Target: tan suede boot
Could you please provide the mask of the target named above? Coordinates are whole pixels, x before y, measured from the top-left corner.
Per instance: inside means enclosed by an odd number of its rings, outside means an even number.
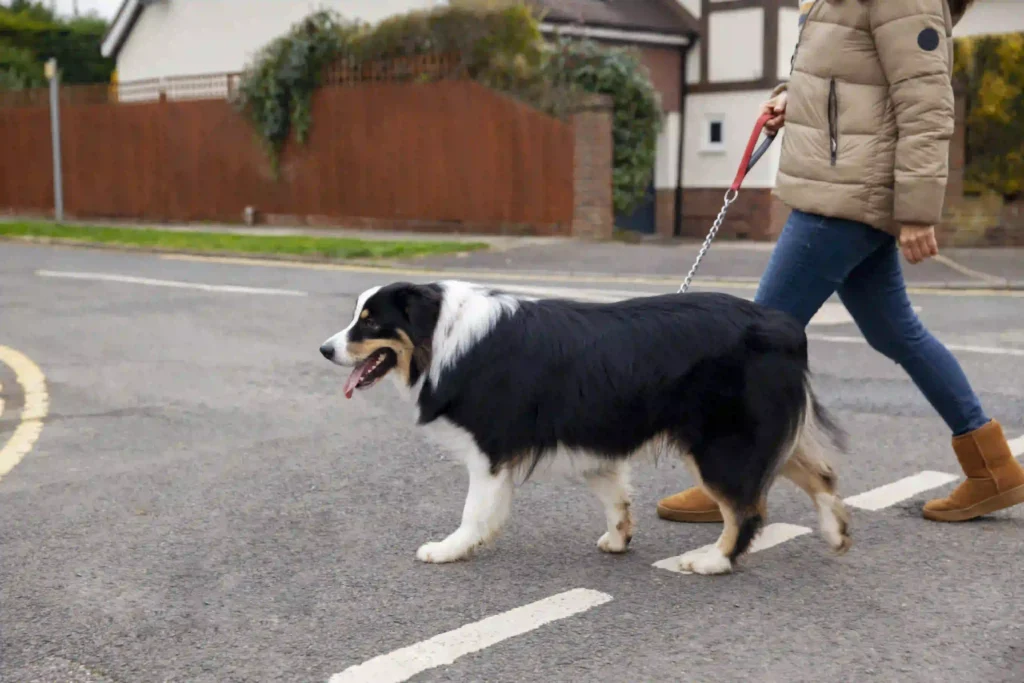
[[[954,522],[965,521],[1024,502],[1024,469],[1013,456],[1000,424],[994,420],[971,433],[953,438],[952,445],[967,479],[946,498],[928,501],[923,510],[924,517],[932,521]]]
[[[662,499],[658,502],[657,509],[658,516],[669,521],[684,522],[722,522],[723,520],[718,504],[712,499],[699,487],[694,487]]]

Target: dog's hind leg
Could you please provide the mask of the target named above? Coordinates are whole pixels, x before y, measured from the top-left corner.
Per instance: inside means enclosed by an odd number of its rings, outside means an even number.
[[[633,535],[634,525],[631,509],[631,498],[629,488],[629,462],[617,461],[598,471],[586,474],[586,481],[603,506],[607,522],[607,530],[598,541],[598,546],[602,551],[610,553],[622,553],[626,551]]]
[[[842,501],[835,491],[835,478],[828,466],[798,447],[793,456],[785,463],[780,474],[806,492],[818,510],[820,531],[831,547],[838,553],[845,553],[852,544],[849,532],[849,517]]]
[[[766,492],[764,484],[774,466],[776,447],[769,442],[764,443],[733,435],[717,438],[694,449],[684,458],[707,493],[718,505],[723,518],[723,531],[715,543],[684,554],[680,559],[680,568],[684,571],[708,575],[731,573],[737,560],[746,551],[763,526],[766,513]]]
[[[758,505],[741,507],[726,497],[705,485],[705,490],[719,505],[723,519],[723,530],[719,538],[715,543],[684,554],[680,559],[680,570],[705,575],[730,574],[738,557],[745,553],[763,525],[763,518]]]
[[[476,549],[492,540],[500,531],[510,515],[513,490],[512,472],[505,466],[495,470],[487,456],[475,449],[464,455],[469,475],[469,488],[459,528],[442,541],[427,543],[420,547],[416,555],[419,560],[430,563],[444,563],[456,561],[466,558]]]

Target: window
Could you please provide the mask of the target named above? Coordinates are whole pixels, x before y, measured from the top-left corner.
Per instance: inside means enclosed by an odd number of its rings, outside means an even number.
[[[703,136],[703,150],[706,152],[725,152],[725,129],[724,116],[720,115],[708,115],[705,121],[705,128]]]
[[[722,121],[710,121],[709,136],[709,142],[713,145],[719,145],[723,143],[722,136]]]

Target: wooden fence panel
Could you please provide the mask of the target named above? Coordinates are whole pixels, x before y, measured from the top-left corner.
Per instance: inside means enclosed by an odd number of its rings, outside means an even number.
[[[35,106],[20,108],[0,108],[0,211],[8,211],[35,214],[52,212],[54,205],[53,172],[50,122],[48,108]]]
[[[464,222],[478,229],[500,229],[507,224],[556,226],[567,233],[573,218],[573,127],[470,81],[445,81],[431,84],[372,83],[324,88],[314,98],[312,131],[305,145],[287,144],[281,160],[279,177],[274,178],[251,125],[224,100],[64,105],[62,112],[66,206],[69,216],[97,218],[111,217],[158,221],[238,221],[250,204],[263,213],[315,218],[342,223],[353,217],[396,222]],[[0,146],[14,151],[0,162],[0,208],[47,207],[52,205],[47,111],[36,107],[0,109]],[[11,174],[32,164],[31,173]]]

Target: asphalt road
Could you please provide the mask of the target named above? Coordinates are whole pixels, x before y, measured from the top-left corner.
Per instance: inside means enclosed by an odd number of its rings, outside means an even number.
[[[469,563],[432,567],[415,561],[416,547],[456,528],[466,479],[461,465],[411,425],[407,409],[389,383],[346,402],[340,392],[344,374],[318,357],[319,342],[346,324],[356,295],[369,286],[394,279],[429,280],[432,276],[345,269],[245,265],[107,252],[1,244],[0,249],[0,345],[27,355],[45,374],[50,409],[36,445],[0,483],[0,681],[324,681],[365,661],[568,591],[585,588],[611,598],[416,675],[414,681],[689,681],[1007,683],[1024,681],[1024,591],[1021,586],[1024,510],[1006,511],[973,523],[942,526],[922,520],[919,505],[946,485],[878,510],[853,510],[854,549],[834,558],[818,535],[805,535],[750,556],[733,576],[708,578],[665,571],[651,565],[714,540],[719,528],[662,523],[653,513],[656,499],[691,483],[683,467],[669,461],[635,472],[638,529],[630,554],[610,557],[595,549],[604,524],[599,505],[582,484],[536,482],[519,490],[511,523],[496,545]],[[839,464],[841,492],[852,496],[928,470],[957,473],[944,426],[898,368],[870,350],[836,306],[813,326],[812,361],[819,393],[853,434],[853,451]],[[1024,435],[1024,297],[957,293],[915,296],[924,320],[956,352],[988,408],[1013,437]],[[519,279],[490,274],[483,281],[599,299],[657,290],[650,285],[596,280]],[[802,495],[784,483],[772,491],[770,521],[815,527],[814,515]],[[0,418],[0,449],[15,431],[24,399],[13,368],[0,364],[5,410]],[[167,286],[167,282],[251,288],[231,291]]]

